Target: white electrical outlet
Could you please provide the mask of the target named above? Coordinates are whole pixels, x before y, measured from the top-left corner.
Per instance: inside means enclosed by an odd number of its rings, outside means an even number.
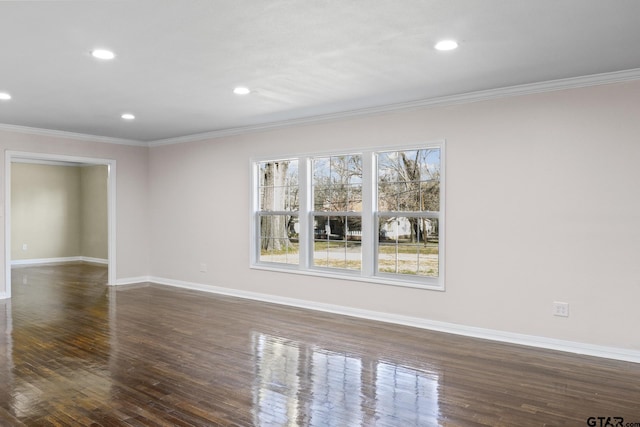
[[[207,272],[207,264],[205,263],[200,263],[200,271],[203,272]]]
[[[553,314],[554,316],[565,317],[569,317],[569,303],[563,302],[554,301],[553,304]]]
[[[22,248],[23,251],[27,251],[28,249],[28,245],[25,243],[23,243]]]

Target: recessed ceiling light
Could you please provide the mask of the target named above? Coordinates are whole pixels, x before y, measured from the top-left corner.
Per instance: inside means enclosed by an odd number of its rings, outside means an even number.
[[[108,50],[102,49],[97,49],[92,51],[91,50],[91,55],[96,58],[105,60],[109,60],[115,58],[115,56],[114,52]]]
[[[458,43],[454,40],[442,40],[435,45],[435,49],[442,51],[447,51],[456,49],[458,47]]]
[[[125,113],[121,115],[121,118],[127,120],[131,120],[135,119],[135,116],[133,114],[129,113]]]
[[[240,95],[245,95],[250,93],[251,92],[249,88],[243,87],[236,87],[233,91],[235,94]]]
[[[4,92],[0,92],[0,100],[9,100],[11,99],[11,95],[8,93]]]

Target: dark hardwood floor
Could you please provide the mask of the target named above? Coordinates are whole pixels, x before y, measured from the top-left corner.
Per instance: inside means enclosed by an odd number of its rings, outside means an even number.
[[[112,288],[106,286],[106,268],[83,264],[15,268],[13,272],[13,299],[0,302],[0,426],[403,426],[587,426],[623,418],[623,427],[640,427],[640,365],[492,342],[336,315],[148,284]]]

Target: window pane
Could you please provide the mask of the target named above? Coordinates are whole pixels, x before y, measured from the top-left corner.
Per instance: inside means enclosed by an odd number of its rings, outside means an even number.
[[[259,260],[265,262],[271,262],[291,264],[299,264],[299,245],[298,238],[299,228],[298,217],[291,215],[264,215],[260,217],[260,253]]]
[[[381,216],[379,222],[378,267],[378,272],[438,277],[439,273],[439,223],[437,219],[430,218]]]
[[[347,187],[342,184],[336,184],[332,185],[331,194],[331,198],[330,211],[338,211],[342,212],[346,211],[347,205]]]
[[[314,215],[314,238],[313,261],[313,266],[348,269],[351,270],[361,270],[361,217],[330,216]]]
[[[378,211],[439,211],[440,183],[440,149],[436,148],[428,149],[378,153]]]
[[[316,211],[329,211],[330,191],[327,187],[317,187],[314,191],[314,205],[313,209]]]
[[[329,211],[331,202],[331,191],[330,168],[329,158],[319,158],[313,160],[313,190],[314,210],[319,211]]]
[[[324,184],[328,182],[330,174],[330,158],[315,158],[313,164],[314,164],[313,183],[315,185],[320,184]]]
[[[352,184],[347,187],[347,201],[346,210],[353,212],[362,212],[362,184]]]
[[[265,162],[259,163],[259,202],[261,211],[296,211],[299,209],[298,188],[298,160],[281,160],[279,161]]]
[[[379,183],[379,187],[378,210],[383,211],[439,211],[439,181],[430,181],[428,182],[383,182]]]
[[[348,157],[349,179],[348,183],[353,184],[362,184],[362,155],[352,155]]]
[[[313,198],[314,210],[332,212],[361,211],[362,207],[362,160],[360,155],[346,155],[344,156],[336,156],[316,158],[313,161]]]
[[[391,182],[383,181],[378,183],[378,211],[398,211],[398,197],[399,191],[397,182]]]
[[[428,211],[437,212],[440,210],[440,183],[439,178],[437,179],[426,181],[421,182],[420,187],[420,193],[421,203],[424,211]]]

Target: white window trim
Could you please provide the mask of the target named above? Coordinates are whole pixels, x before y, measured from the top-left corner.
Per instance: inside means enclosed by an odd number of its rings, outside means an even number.
[[[441,291],[445,291],[446,196],[445,191],[446,165],[445,140],[437,140],[422,143],[398,146],[387,146],[339,151],[329,151],[294,154],[287,156],[265,156],[250,159],[250,227],[249,240],[251,269],[263,270],[372,283]],[[440,148],[440,209],[438,213],[415,213],[419,216],[438,217],[440,230],[439,247],[439,274],[437,278],[377,272],[377,252],[376,223],[378,216],[377,205],[377,167],[375,154],[380,152],[413,150],[427,148]],[[313,253],[313,224],[312,217],[314,213],[311,198],[311,163],[313,158],[318,157],[337,156],[361,153],[363,165],[362,187],[363,203],[361,215],[362,219],[362,266],[361,271],[313,266],[311,260]],[[299,203],[299,260],[299,265],[259,261],[259,211],[258,178],[258,163],[262,162],[298,159]]]

